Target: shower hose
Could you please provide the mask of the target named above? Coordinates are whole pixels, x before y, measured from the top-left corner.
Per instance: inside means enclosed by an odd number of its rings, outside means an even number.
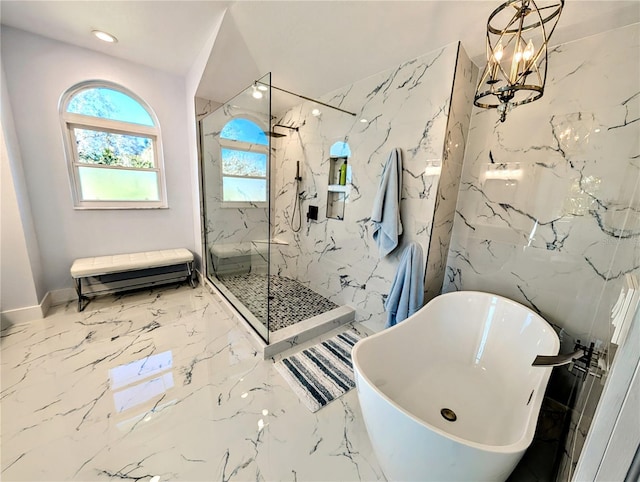
[[[296,233],[300,231],[302,225],[301,204],[301,197],[299,191],[300,183],[300,179],[298,175],[296,178],[296,186],[294,195],[293,212],[292,211],[291,225],[292,231]],[[297,228],[295,227],[296,223],[296,212],[297,210],[298,217]]]

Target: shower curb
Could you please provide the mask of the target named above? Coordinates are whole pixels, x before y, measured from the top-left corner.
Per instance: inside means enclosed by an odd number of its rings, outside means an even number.
[[[236,320],[246,328],[247,336],[264,360],[268,359],[280,353],[333,330],[341,326],[355,321],[355,309],[345,305],[299,322],[271,333],[270,338],[271,343],[267,344],[255,331],[244,317],[222,294],[219,289],[205,278],[203,278],[203,285],[221,301],[223,305]]]
[[[345,305],[307,319],[276,331],[270,334],[270,343],[264,346],[263,353],[263,358],[266,359],[293,347],[332,330],[340,326],[355,321],[355,309]]]

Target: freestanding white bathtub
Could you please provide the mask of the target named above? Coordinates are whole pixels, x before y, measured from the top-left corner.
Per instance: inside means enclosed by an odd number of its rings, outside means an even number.
[[[551,371],[551,367],[532,367],[536,355],[557,355],[560,342],[554,330],[544,319],[524,306],[505,298],[487,293],[461,291],[438,296],[412,316],[395,326],[358,342],[352,352],[358,395],[368,433],[380,465],[389,481],[503,481],[509,476],[532,441],[543,396]]]

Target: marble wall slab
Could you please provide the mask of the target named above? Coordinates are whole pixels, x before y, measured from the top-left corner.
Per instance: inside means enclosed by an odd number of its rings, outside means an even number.
[[[212,100],[199,97],[195,97],[194,100],[196,119],[196,121],[200,121],[219,108],[222,104]]]
[[[466,145],[478,73],[478,69],[470,60],[463,48],[459,48],[446,134],[443,148],[442,161],[436,166],[430,166],[425,169],[425,174],[439,176],[427,262],[425,281],[425,304],[441,293],[444,280],[453,226]]]
[[[451,45],[323,96],[320,100],[356,113],[352,116],[309,102],[296,106],[279,119],[278,123],[299,128],[286,137],[275,140],[271,182],[274,207],[273,236],[289,243],[288,249],[271,252],[271,272],[293,277],[340,305],[346,304],[355,308],[357,321],[365,321],[372,330],[382,329],[385,319],[383,304],[396,271],[400,255],[409,241],[419,241],[426,255],[428,250],[439,176],[427,175],[426,168],[442,163],[458,44]],[[371,212],[384,164],[393,148],[402,150],[404,184],[402,192],[401,213],[404,232],[399,247],[382,260],[372,237]],[[350,171],[343,220],[326,217],[330,166],[330,147],[337,142],[347,142],[352,153],[348,160]],[[296,233],[292,228],[292,217],[296,192],[296,160],[301,164],[302,229]],[[318,206],[319,220],[307,222],[304,216],[310,206]],[[315,107],[322,112],[318,117],[311,114]]]
[[[549,75],[544,96],[534,103],[516,108],[508,114],[506,122],[499,123],[496,111],[474,108],[470,129],[447,271],[446,290],[476,289],[498,293],[530,306],[573,337],[610,340],[609,314],[627,272],[640,274],[640,169],[639,124],[640,108],[638,26],[634,25],[551,49]]]

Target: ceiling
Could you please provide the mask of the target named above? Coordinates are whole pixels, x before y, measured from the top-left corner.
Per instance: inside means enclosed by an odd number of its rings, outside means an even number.
[[[185,75],[222,19],[197,95],[219,102],[226,101],[263,74],[271,72],[274,85],[311,97],[319,97],[328,92],[459,40],[475,63],[482,63],[485,49],[484,40],[487,16],[500,4],[500,0],[380,1],[113,1],[27,1],[1,0],[0,8],[1,23],[180,75]],[[562,43],[640,21],[640,1],[567,0],[551,44]],[[88,33],[93,29],[107,30],[118,38],[118,43],[111,45],[100,42]],[[291,96],[277,96],[274,113],[301,101]],[[539,4],[558,0],[537,0]]]

